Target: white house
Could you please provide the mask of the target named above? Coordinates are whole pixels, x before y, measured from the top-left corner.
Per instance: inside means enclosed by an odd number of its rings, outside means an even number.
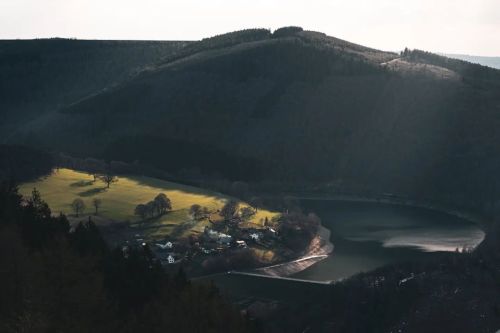
[[[216,239],[217,241],[219,237],[219,233],[216,231],[209,229],[205,229],[205,231],[209,238],[215,241]]]
[[[206,228],[205,231],[205,233],[211,240],[216,241],[221,244],[227,245],[228,244],[232,241],[232,236],[222,233],[216,231],[211,229]]]
[[[167,259],[168,263],[171,264],[175,263],[175,258],[170,254]]]
[[[258,241],[260,237],[258,233],[252,233],[249,235],[252,240]]]
[[[239,240],[237,241],[236,242],[237,246],[240,247],[244,248],[248,246],[247,245],[245,241],[243,240]]]
[[[221,244],[227,245],[231,243],[232,239],[232,237],[231,236],[226,234],[220,233],[219,236],[218,242]]]
[[[163,250],[168,249],[172,249],[173,247],[173,243],[169,241],[164,244],[156,243],[155,245],[158,247]]]

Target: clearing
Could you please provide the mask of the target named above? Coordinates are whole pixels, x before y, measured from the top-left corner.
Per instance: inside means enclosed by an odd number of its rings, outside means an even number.
[[[118,182],[111,184],[110,188],[106,188],[106,184],[99,180],[94,181],[93,176],[86,173],[67,169],[57,169],[50,175],[35,182],[26,183],[20,186],[19,191],[22,195],[29,196],[34,187],[40,192],[43,200],[47,202],[54,214],[65,213],[72,223],[91,216],[98,225],[108,223],[129,221],[131,225],[148,232],[144,235],[148,238],[161,238],[166,236],[179,237],[185,237],[193,233],[202,232],[205,226],[211,224],[206,220],[194,221],[189,214],[190,205],[196,204],[214,211],[221,209],[224,204],[230,197],[222,194],[194,187],[142,176],[118,176]],[[133,215],[136,205],[150,201],[159,193],[165,193],[170,199],[172,203],[172,211],[160,217],[142,222],[139,217]],[[259,209],[257,213],[250,218],[248,223],[254,224],[256,228],[263,228],[262,222],[266,217],[270,220],[279,213]],[[75,198],[80,198],[84,201],[86,208],[81,218],[75,218],[70,205]],[[94,217],[94,208],[91,201],[96,197],[103,201],[98,216]],[[240,208],[250,205],[240,201]]]

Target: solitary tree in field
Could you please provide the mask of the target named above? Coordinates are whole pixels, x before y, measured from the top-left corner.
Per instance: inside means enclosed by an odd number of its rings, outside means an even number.
[[[92,201],[92,205],[94,206],[95,210],[95,215],[98,215],[98,210],[102,204],[102,200],[98,198],[94,198]]]
[[[160,215],[164,214],[172,209],[171,201],[164,193],[160,193],[155,197],[154,202],[155,207],[158,214],[159,215]]]
[[[85,204],[83,200],[79,198],[77,198],[71,203],[71,207],[74,212],[75,212],[76,216],[77,218],[81,212],[82,213],[85,209]]]
[[[137,205],[134,211],[134,214],[139,216],[144,220],[148,215],[148,208],[147,206],[143,204],[138,204],[140,205]]]
[[[238,203],[236,200],[229,200],[223,207],[220,212],[220,214],[225,220],[229,220],[233,218],[236,213],[238,209],[239,204]]]
[[[107,188],[109,188],[111,184],[116,182],[118,181],[118,177],[110,173],[106,173],[106,174],[99,176],[99,180],[100,178],[105,184],[106,182]]]

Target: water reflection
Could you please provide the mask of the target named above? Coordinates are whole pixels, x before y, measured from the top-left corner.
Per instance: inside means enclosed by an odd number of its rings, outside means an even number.
[[[336,280],[348,277],[359,272],[368,271],[387,264],[410,260],[422,260],[432,257],[435,253],[445,251],[454,251],[458,248],[475,248],[484,238],[484,232],[477,226],[468,221],[442,213],[419,208],[397,206],[374,203],[319,201],[315,200],[302,203],[307,210],[316,212],[321,218],[325,226],[331,230],[331,240],[335,247],[333,254],[323,261],[293,276],[297,278],[315,280]]]

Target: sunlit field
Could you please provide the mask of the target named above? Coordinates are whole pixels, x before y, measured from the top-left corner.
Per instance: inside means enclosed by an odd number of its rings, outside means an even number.
[[[86,207],[82,215],[89,215],[93,216],[95,211],[91,201],[95,198],[102,199],[102,205],[99,209],[98,218],[93,219],[98,222],[128,221],[137,225],[141,224],[140,218],[134,215],[134,210],[137,205],[147,203],[160,193],[165,193],[170,199],[172,203],[172,211],[160,217],[147,222],[151,228],[150,235],[160,237],[170,234],[173,230],[177,230],[179,236],[185,236],[191,232],[201,232],[208,221],[193,221],[189,213],[190,206],[196,204],[214,211],[221,208],[229,197],[222,194],[198,188],[141,176],[134,176],[118,177],[118,182],[111,184],[110,188],[106,188],[106,184],[99,180],[94,181],[93,177],[89,174],[68,169],[54,170],[53,174],[37,181],[20,185],[19,192],[27,197],[35,187],[41,193],[42,197],[50,206],[54,214],[64,213],[71,218],[74,214],[71,208],[72,201],[77,198],[81,198],[84,202]],[[264,210],[260,210],[248,221],[257,227],[262,226],[262,220],[266,218],[272,219],[277,213]],[[239,207],[249,206],[242,202]],[[185,225],[185,228],[178,228]]]

